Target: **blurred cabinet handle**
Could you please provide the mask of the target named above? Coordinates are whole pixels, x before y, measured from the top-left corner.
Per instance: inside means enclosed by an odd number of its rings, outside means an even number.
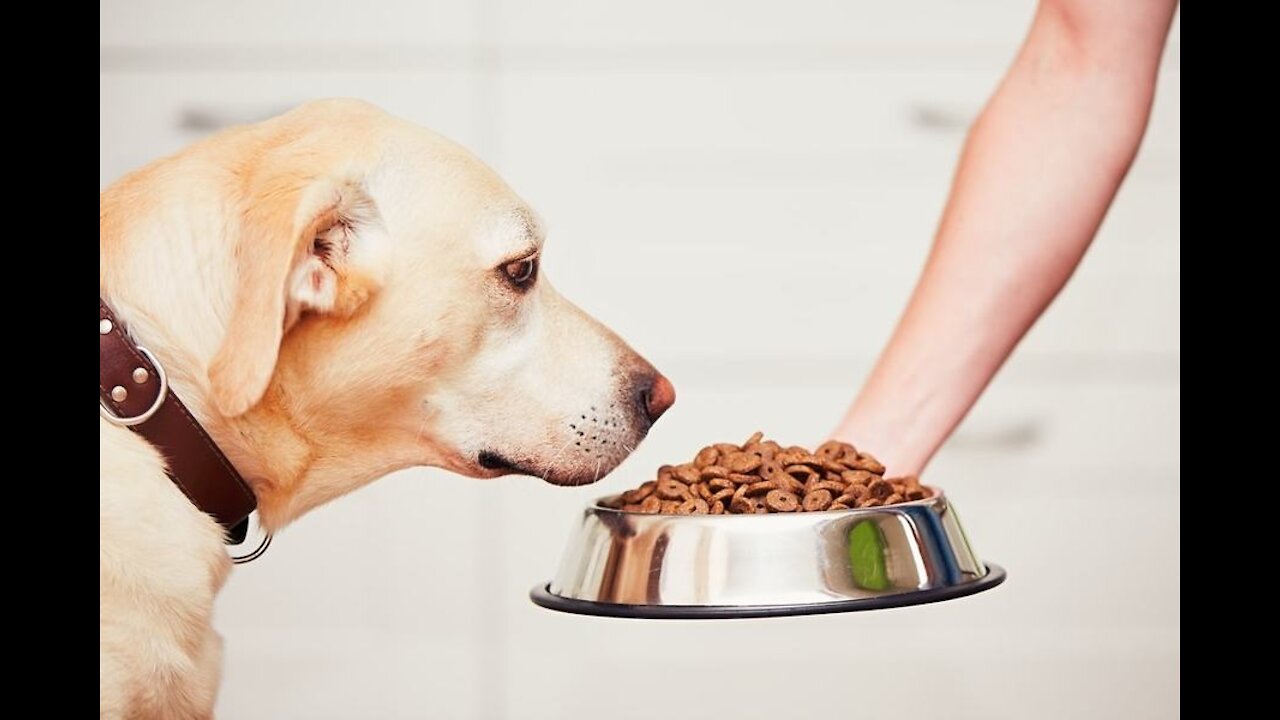
[[[177,129],[187,132],[206,133],[217,131],[231,126],[259,122],[284,112],[290,106],[282,105],[278,107],[266,108],[261,107],[229,108],[187,107],[180,110],[176,121]]]
[[[972,450],[1004,450],[1017,451],[1029,449],[1041,443],[1045,435],[1045,424],[1038,419],[1026,418],[1003,425],[983,428],[959,429],[951,440],[949,444],[957,449]]]
[[[913,104],[910,110],[911,122],[918,129],[933,132],[958,132],[966,130],[977,114],[954,107],[947,107],[935,104],[923,103]]]

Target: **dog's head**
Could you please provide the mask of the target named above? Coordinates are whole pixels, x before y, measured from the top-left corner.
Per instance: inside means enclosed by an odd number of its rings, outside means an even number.
[[[226,331],[208,365],[209,405],[245,438],[261,430],[265,446],[283,422],[330,469],[321,487],[293,487],[288,505],[310,507],[397,467],[431,464],[480,478],[520,472],[563,485],[589,484],[609,472],[644,438],[651,425],[675,400],[672,385],[622,340],[557,293],[540,266],[545,234],[537,216],[492,171],[463,149],[421,128],[354,101],[324,101],[206,144],[201,151],[217,162],[234,163],[234,279],[225,290]]]

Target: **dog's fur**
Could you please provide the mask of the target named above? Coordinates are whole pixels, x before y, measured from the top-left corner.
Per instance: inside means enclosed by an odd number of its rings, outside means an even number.
[[[433,465],[480,478],[520,471],[560,484],[588,483],[608,472],[643,438],[651,421],[642,397],[661,376],[620,339],[558,295],[542,277],[522,289],[504,268],[539,252],[544,238],[539,220],[495,174],[461,147],[362,102],[337,100],[312,103],[265,123],[229,130],[127,176],[100,195],[100,291],[139,343],[154,352],[168,372],[172,386],[254,488],[264,526],[276,530],[302,513],[400,467]],[[211,716],[220,672],[220,640],[209,624],[213,601],[230,568],[219,526],[190,503],[165,475],[162,456],[138,434],[100,420],[100,707],[102,717],[202,718]]]

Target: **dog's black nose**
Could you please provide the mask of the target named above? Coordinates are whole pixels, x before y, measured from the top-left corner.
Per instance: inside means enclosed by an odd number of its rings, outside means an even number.
[[[660,374],[655,374],[643,382],[638,398],[639,403],[645,415],[651,423],[655,422],[675,403],[675,391],[671,382]]]

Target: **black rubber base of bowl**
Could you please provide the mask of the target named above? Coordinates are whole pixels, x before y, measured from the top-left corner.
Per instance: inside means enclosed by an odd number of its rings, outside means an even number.
[[[654,619],[734,619],[790,616],[876,610],[938,602],[975,594],[998,586],[1006,579],[1006,573],[1000,566],[988,562],[986,575],[980,579],[961,585],[861,599],[809,604],[746,606],[640,605],[596,602],[565,598],[552,594],[547,584],[537,586],[529,593],[533,602],[543,608],[574,614],[611,617]]]

